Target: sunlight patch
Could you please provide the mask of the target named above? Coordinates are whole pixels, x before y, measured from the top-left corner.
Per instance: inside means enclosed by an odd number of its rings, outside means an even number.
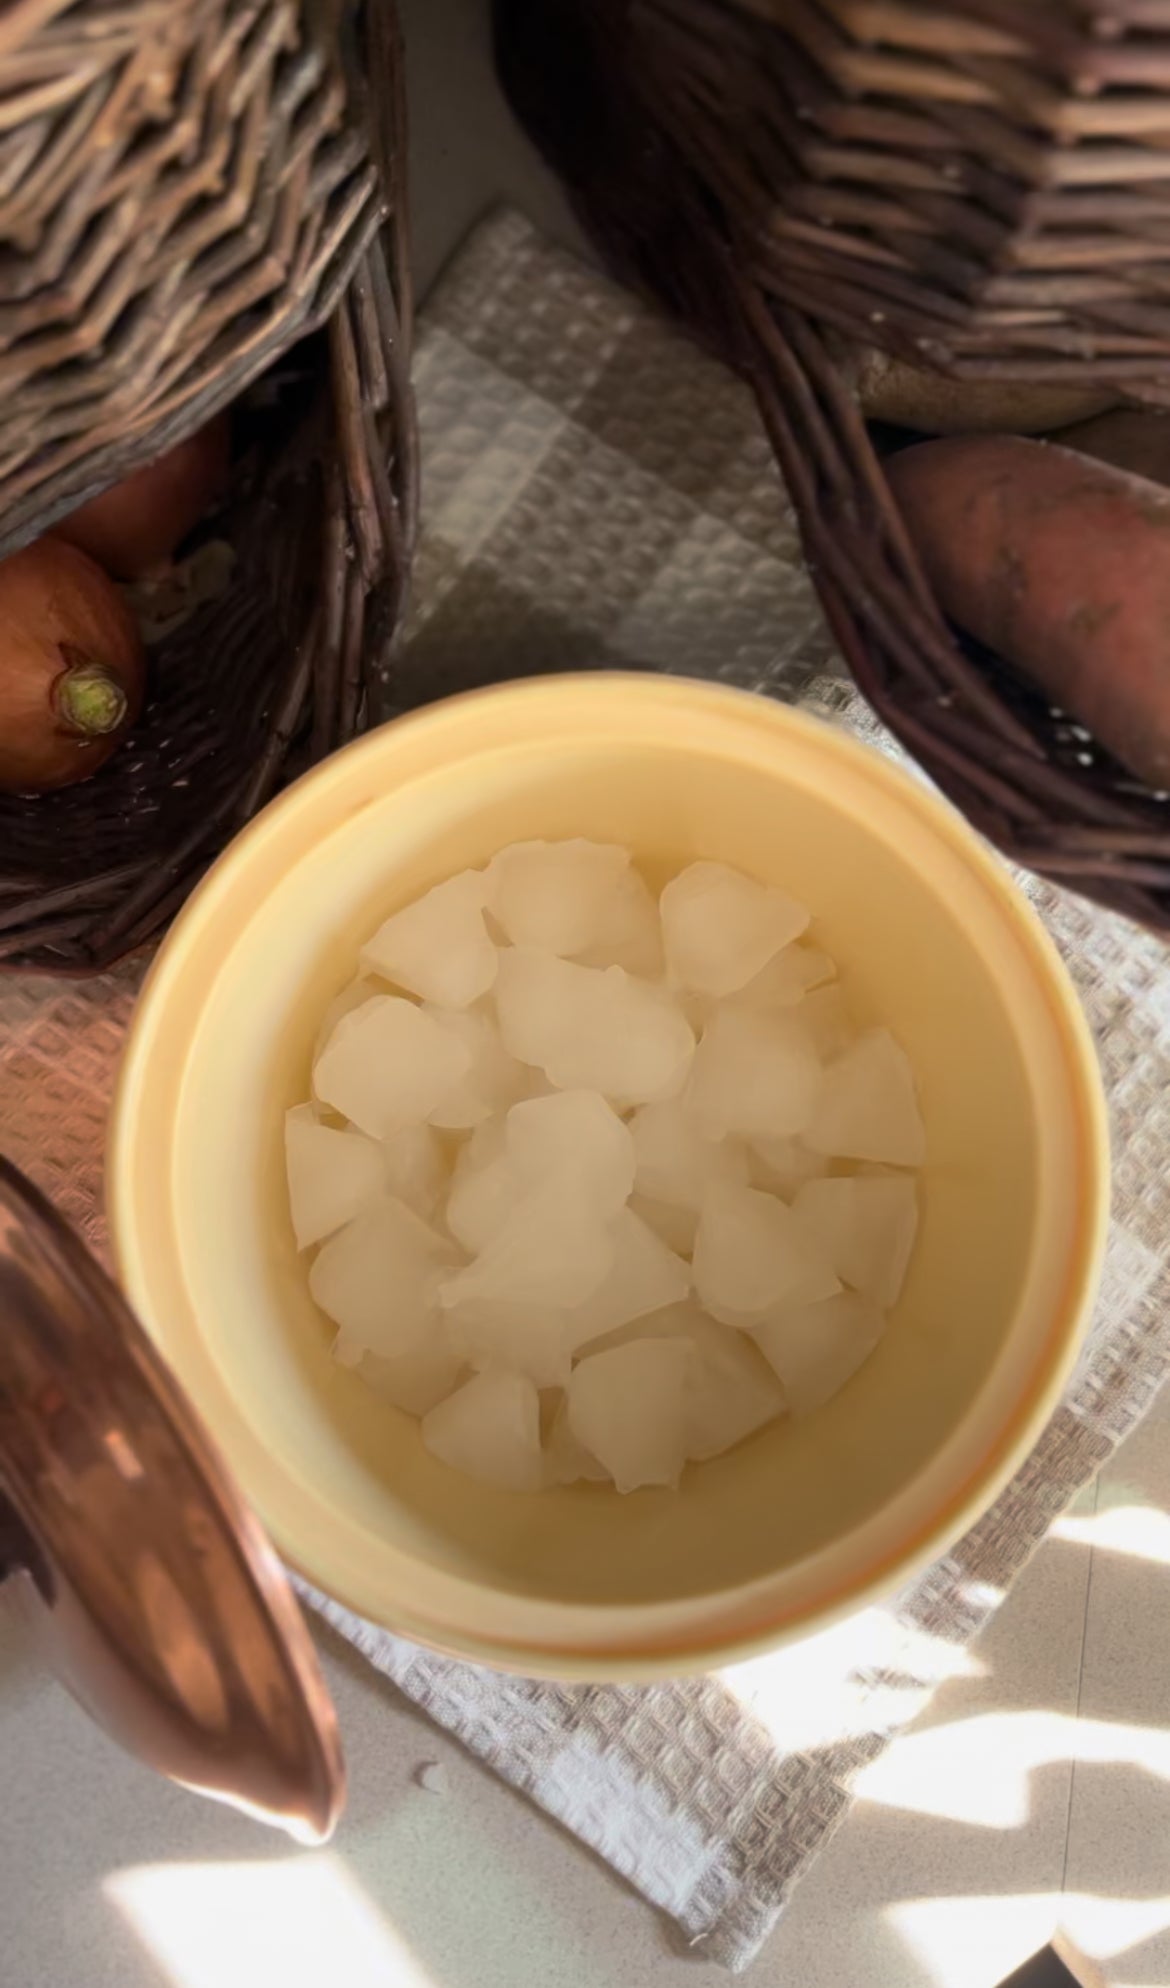
[[[343,1982],[346,1988],[433,1988],[432,1979],[373,1905],[345,1866],[330,1853],[290,1859],[148,1865],[109,1875],[102,1886],[176,1988],[255,1988],[262,1982],[280,1982],[280,1988],[321,1988],[322,1983]]]
[[[883,1805],[991,1829],[1022,1828],[1030,1816],[1030,1775],[1047,1764],[1068,1761],[1133,1765],[1170,1782],[1170,1731],[1117,1722],[1086,1719],[1047,1710],[977,1715],[909,1734],[856,1776],[853,1789],[860,1796]]]

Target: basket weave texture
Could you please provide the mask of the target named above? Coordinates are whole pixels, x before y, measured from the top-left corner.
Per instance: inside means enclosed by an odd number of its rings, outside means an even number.
[[[517,113],[573,193],[579,212],[616,273],[653,295],[750,380],[800,520],[809,567],[843,655],[870,702],[952,799],[1013,859],[1149,925],[1170,932],[1170,803],[1139,784],[996,658],[956,639],[935,602],[892,499],[841,357],[841,335],[962,376],[1106,381],[1144,400],[1170,399],[1170,0],[951,0],[567,0],[495,0],[500,74]]]
[[[771,294],[854,334],[879,326],[881,343],[953,373],[1041,380],[1103,378],[1164,391],[1170,341],[1170,7],[1155,0],[773,0],[632,0],[628,31],[650,66],[655,100],[710,179],[752,225],[756,272]]]
[[[232,491],[207,530],[233,547],[229,585],[152,651],[147,709],[135,734],[92,781],[41,798],[0,797],[0,963],[92,971],[159,932],[217,851],[282,782],[361,728],[373,676],[386,667],[405,606],[417,506],[417,464],[410,390],[402,55],[392,0],[175,0],[15,0],[0,20],[0,500],[0,551],[29,542],[62,514],[194,430],[265,374],[259,411],[238,425]]]

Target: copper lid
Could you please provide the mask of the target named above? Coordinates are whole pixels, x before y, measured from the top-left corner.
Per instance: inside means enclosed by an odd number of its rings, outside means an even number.
[[[14,1167],[0,1158],[0,1571],[38,1617],[51,1662],[78,1699],[130,1750],[178,1781],[279,1823],[305,1842],[327,1838],[344,1804],[344,1769],[334,1713],[300,1611],[278,1562],[187,1402],[120,1295],[67,1224]]]

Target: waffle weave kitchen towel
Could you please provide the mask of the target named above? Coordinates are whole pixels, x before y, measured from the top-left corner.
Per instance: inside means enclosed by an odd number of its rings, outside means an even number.
[[[504,1677],[423,1652],[314,1595],[313,1604],[405,1694],[621,1872],[705,1957],[744,1967],[850,1803],[853,1778],[919,1710],[979,1630],[1060,1511],[1143,1413],[1170,1361],[1170,1007],[1164,951],[1153,939],[1044,886],[1026,885],[1073,972],[1097,1039],[1115,1120],[1115,1219],[1105,1282],[1086,1353],[1066,1399],[1031,1458],[985,1520],[908,1591],[798,1648],[705,1678],[653,1688],[569,1687]],[[805,706],[893,751],[837,666],[799,555],[795,530],[747,396],[727,375],[594,273],[505,213],[486,221],[460,254],[423,317],[416,371],[424,445],[424,519],[413,628],[385,695],[387,713],[459,688],[521,673],[615,664],[711,675]],[[0,980],[0,1143],[101,1247],[100,1160],[112,1072],[142,968],[134,962],[97,981]]]

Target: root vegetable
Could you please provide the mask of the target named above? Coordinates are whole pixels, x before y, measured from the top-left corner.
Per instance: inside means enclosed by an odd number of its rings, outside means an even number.
[[[1161,790],[1170,784],[1170,493],[1150,482],[1048,443],[1003,436],[965,436],[920,444],[895,456],[886,465],[887,475],[920,558],[946,614],[1033,680],[1142,780]]]
[[[144,698],[145,654],[134,617],[114,585],[94,562],[73,547],[47,537],[0,563],[0,790],[21,793],[48,791],[86,779],[106,762],[136,721]]]
[[[230,460],[230,423],[224,413],[150,463],[146,463],[54,525],[52,534],[84,551],[116,579],[138,579],[165,565],[176,547],[197,524],[226,485]]]

